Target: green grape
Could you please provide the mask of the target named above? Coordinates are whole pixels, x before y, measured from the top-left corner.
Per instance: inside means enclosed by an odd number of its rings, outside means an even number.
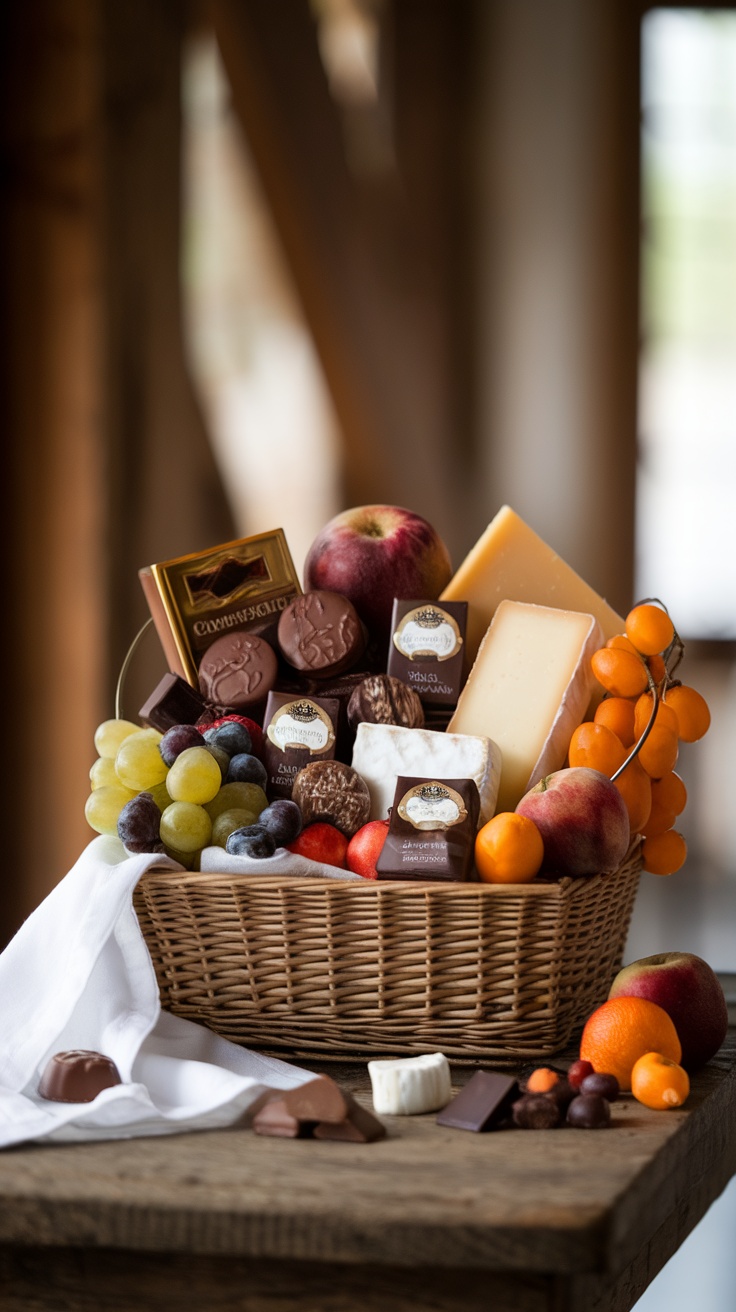
[[[115,760],[115,770],[121,783],[135,791],[147,790],[166,779],[168,768],[161,756],[158,744],[160,736],[154,738],[150,730],[139,730],[125,738],[119,747]]]
[[[221,813],[213,823],[212,828],[211,845],[224,848],[229,834],[238,828],[254,824],[259,816],[254,811],[241,808],[231,808]]]
[[[202,805],[212,801],[220,789],[222,781],[222,774],[218,762],[205,746],[194,746],[185,749],[177,756],[170,768],[166,781],[166,786],[171,798],[175,801],[188,802]]]
[[[164,781],[150,787],[146,790],[150,793],[159,809],[162,813],[170,805],[172,800],[167,788],[166,779]]]
[[[95,790],[104,786],[119,786],[119,780],[115,770],[114,760],[109,757],[98,757],[90,769],[89,776],[92,789]]]
[[[89,796],[85,805],[85,817],[88,823],[97,833],[117,836],[117,824],[119,815],[123,808],[136,794],[119,783],[115,785],[106,785],[95,788]]]
[[[234,808],[242,808],[258,816],[268,806],[268,800],[262,788],[257,784],[241,781],[234,781],[223,785],[212,801],[206,803],[206,810],[214,822],[223,811]]]
[[[186,801],[175,801],[168,806],[161,817],[160,836],[163,843],[173,851],[188,854],[196,852],[208,845],[211,835],[212,823],[205,809],[201,806]]]
[[[165,846],[166,854],[183,866],[187,871],[195,871],[199,870],[199,860],[200,854],[199,850],[192,852],[183,852],[169,846]]]
[[[131,734],[140,731],[140,726],[124,719],[108,719],[99,725],[94,734],[94,744],[99,756],[114,759],[123,740]]]

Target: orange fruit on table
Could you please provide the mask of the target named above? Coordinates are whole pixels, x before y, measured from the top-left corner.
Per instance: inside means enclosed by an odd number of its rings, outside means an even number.
[[[686,1101],[690,1091],[690,1082],[686,1071],[677,1063],[658,1052],[650,1052],[643,1055],[635,1062],[631,1075],[631,1090],[635,1098],[644,1105],[652,1109],[657,1110],[679,1107]]]
[[[634,996],[620,996],[606,1001],[591,1014],[585,1024],[580,1045],[580,1059],[591,1062],[596,1072],[615,1075],[622,1090],[630,1090],[632,1070],[638,1059],[647,1053],[658,1052],[671,1061],[679,1063],[682,1055],[681,1044],[670,1016],[658,1005],[646,999]]]
[[[624,697],[637,696],[648,688],[648,678],[646,666],[642,657],[635,653],[619,648],[604,647],[595,652],[591,659],[591,667],[598,682],[612,695]]]
[[[610,696],[604,698],[599,704],[595,711],[594,722],[610,730],[626,748],[632,746],[637,736],[635,732],[635,714],[636,704],[630,699]]]
[[[544,846],[540,830],[531,819],[515,812],[499,812],[478,831],[475,843],[475,866],[482,882],[512,884],[530,882],[541,868],[544,852]]]
[[[687,846],[683,834],[671,828],[665,832],[645,838],[641,850],[643,866],[648,873],[665,876],[676,873],[683,865],[687,856]]]
[[[638,651],[645,655],[650,656],[664,652],[674,639],[674,626],[667,612],[660,607],[650,603],[641,603],[630,611],[625,622],[626,635]]]
[[[709,707],[704,697],[696,690],[684,684],[680,684],[667,689],[664,694],[664,704],[674,710],[677,717],[679,728],[679,737],[686,742],[695,742],[704,736],[710,726],[711,719]]]

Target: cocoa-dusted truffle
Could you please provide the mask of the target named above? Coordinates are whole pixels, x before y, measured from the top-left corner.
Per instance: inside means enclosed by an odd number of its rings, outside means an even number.
[[[48,1100],[67,1103],[92,1102],[102,1090],[122,1083],[116,1066],[112,1059],[98,1052],[89,1050],[68,1050],[54,1054],[47,1064],[41,1077],[38,1090],[40,1096]]]
[[[538,1094],[530,1093],[524,1095],[513,1104],[512,1113],[514,1123],[522,1129],[549,1129],[557,1127],[561,1120],[560,1106],[556,1100],[546,1094]]]
[[[363,654],[366,644],[365,630],[352,603],[347,597],[331,591],[315,590],[294,598],[280,616],[278,626],[278,644],[284,658],[297,670],[323,678],[337,675],[355,665]]]
[[[352,767],[337,761],[314,761],[299,771],[295,778],[292,791],[292,799],[301,809],[304,826],[317,822],[330,823],[349,839],[370,817],[370,794],[366,783]]]
[[[420,698],[414,690],[397,678],[384,674],[374,674],[366,677],[354,690],[348,703],[347,712],[349,726],[354,731],[361,722],[396,725],[407,728],[422,728],[425,721],[424,710]]]

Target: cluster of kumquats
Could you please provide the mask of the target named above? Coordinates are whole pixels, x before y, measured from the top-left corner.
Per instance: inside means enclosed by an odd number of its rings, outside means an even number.
[[[593,673],[605,691],[592,720],[583,722],[572,735],[569,750],[569,765],[590,767],[610,776],[626,802],[632,834],[642,834],[642,857],[645,870],[656,875],[672,875],[683,865],[687,852],[685,839],[675,826],[688,798],[685,784],[675,770],[681,744],[699,741],[710,727],[710,711],[701,693],[674,677],[685,649],[663,604],[649,599],[635,606],[626,617],[625,632],[610,639],[592,658]]]

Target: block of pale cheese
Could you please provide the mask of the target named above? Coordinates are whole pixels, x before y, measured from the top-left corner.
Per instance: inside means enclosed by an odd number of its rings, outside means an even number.
[[[500,746],[502,761],[501,777],[496,806],[497,811],[513,811],[523,794],[545,775],[563,767],[572,733],[585,716],[594,682],[590,659],[603,642],[600,625],[591,614],[505,600],[499,604],[447,730],[451,734],[478,734],[489,738]]]
[[[444,1108],[452,1097],[450,1066],[446,1057],[443,1053],[431,1053],[409,1058],[372,1060],[368,1062],[368,1070],[371,1083],[374,1108],[377,1113],[392,1115],[411,1115],[422,1114]]]
[[[601,627],[605,641],[624,631],[624,622],[618,614],[508,506],[504,505],[468,554],[441,595],[441,600],[464,600],[469,603],[466,635],[467,657],[472,663],[499,602],[506,599],[584,612],[594,615]]]
[[[425,776],[439,779],[469,778],[475,781],[480,797],[480,822],[485,823],[494,813],[501,772],[501,754],[496,743],[479,734],[450,733],[392,725],[363,722],[358,725],[351,764],[368,786],[371,798],[371,819],[386,819],[392,805],[398,776]]]

